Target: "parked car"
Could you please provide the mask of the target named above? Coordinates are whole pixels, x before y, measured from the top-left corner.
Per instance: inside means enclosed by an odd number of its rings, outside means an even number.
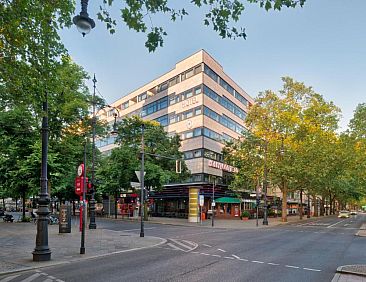
[[[339,212],[338,218],[349,218],[350,216],[350,212],[346,210],[343,210]]]
[[[357,211],[353,210],[349,213],[352,215],[357,215]]]
[[[0,216],[4,216],[5,214],[5,213],[3,209],[0,209]]]

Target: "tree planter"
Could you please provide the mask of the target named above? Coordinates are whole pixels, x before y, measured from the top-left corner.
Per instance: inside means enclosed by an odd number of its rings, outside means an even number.
[[[247,217],[242,217],[241,219],[244,221],[248,221],[250,219]]]

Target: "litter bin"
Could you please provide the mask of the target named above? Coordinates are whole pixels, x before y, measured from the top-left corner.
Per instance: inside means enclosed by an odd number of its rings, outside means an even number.
[[[60,209],[59,218],[59,233],[71,233],[71,205],[61,205]]]

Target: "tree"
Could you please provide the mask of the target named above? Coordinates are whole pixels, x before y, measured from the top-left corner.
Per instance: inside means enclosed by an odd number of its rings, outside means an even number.
[[[118,125],[118,134],[116,140],[117,148],[113,149],[111,155],[104,158],[101,165],[97,170],[97,177],[100,184],[100,192],[114,194],[118,191],[127,191],[130,187],[130,183],[135,177],[135,171],[141,170],[140,156],[142,131],[141,130],[143,124],[145,128],[144,133],[145,150],[145,187],[148,189],[161,190],[164,184],[183,180],[189,176],[188,170],[184,162],[182,164],[182,174],[175,173],[175,159],[181,159],[182,155],[179,151],[180,145],[180,140],[178,136],[170,138],[161,126],[156,121],[145,121],[138,117],[134,116],[130,118],[124,118]],[[163,158],[165,156],[170,158]]]

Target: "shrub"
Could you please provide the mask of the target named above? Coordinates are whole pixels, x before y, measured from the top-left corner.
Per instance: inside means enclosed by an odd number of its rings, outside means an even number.
[[[241,215],[241,218],[249,218],[250,217],[250,213],[247,211],[243,211]]]
[[[24,222],[31,222],[32,218],[31,220],[31,217],[27,216],[23,217],[22,217],[21,221]]]

